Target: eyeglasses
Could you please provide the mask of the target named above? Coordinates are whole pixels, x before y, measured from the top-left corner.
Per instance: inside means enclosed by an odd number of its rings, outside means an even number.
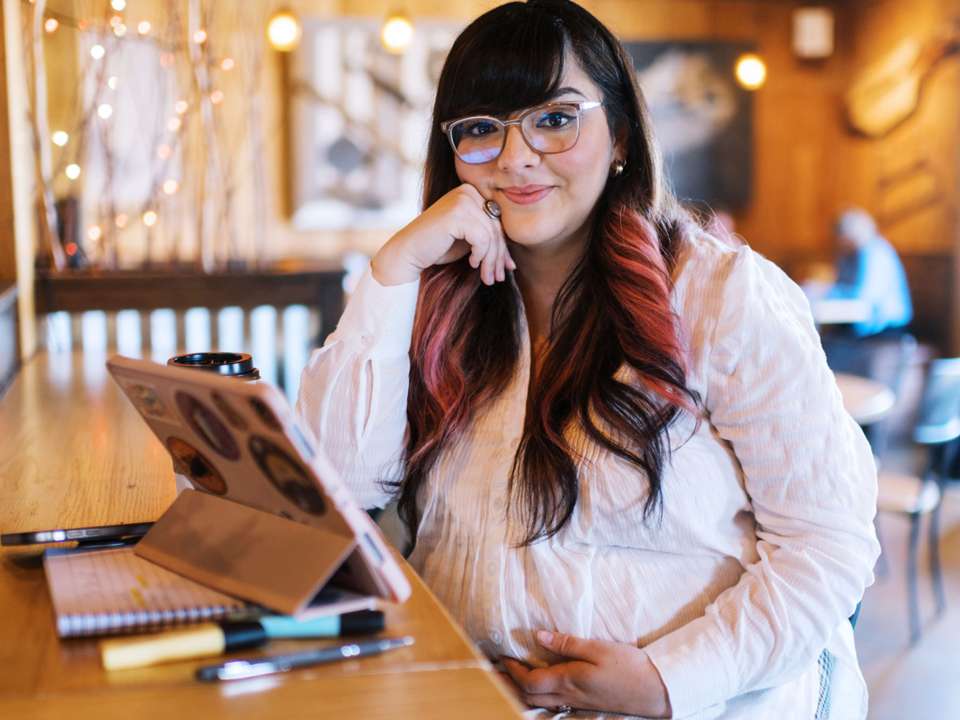
[[[530,148],[539,153],[552,154],[563,152],[572,148],[579,139],[581,113],[603,105],[600,101],[564,102],[551,103],[526,110],[517,119],[504,121],[491,116],[474,116],[442,122],[439,128],[446,134],[455,153],[463,162],[470,164],[480,164],[492,161],[500,155],[505,145],[508,127],[512,125],[519,126],[524,139]]]

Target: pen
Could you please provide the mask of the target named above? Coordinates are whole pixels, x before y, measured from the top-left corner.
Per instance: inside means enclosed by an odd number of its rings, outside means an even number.
[[[147,666],[168,661],[207,657],[245,648],[252,648],[266,644],[270,639],[285,638],[320,638],[381,632],[384,627],[384,615],[382,611],[363,610],[354,612],[300,621],[288,616],[264,616],[255,621],[230,621],[207,623],[173,631],[130,638],[109,639],[101,642],[101,658],[104,667],[109,670]]]
[[[202,667],[197,669],[196,678],[201,681],[219,681],[250,678],[289,671],[293,669],[331,662],[343,659],[376,655],[389,650],[409,646],[414,643],[414,638],[409,635],[397,638],[386,638],[317,649],[296,653],[230,661],[222,664]]]

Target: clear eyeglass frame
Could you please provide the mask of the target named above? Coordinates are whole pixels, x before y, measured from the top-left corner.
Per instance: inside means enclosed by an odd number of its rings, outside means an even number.
[[[500,156],[506,143],[507,129],[511,126],[518,126],[525,143],[534,151],[541,154],[556,154],[572,149],[579,139],[581,115],[586,111],[602,106],[602,101],[556,101],[530,108],[524,111],[516,118],[512,120],[504,120],[488,115],[474,115],[441,122],[440,128],[446,135],[455,155],[467,164],[483,164],[491,162]],[[527,137],[523,123],[525,119],[534,113],[548,110],[554,107],[573,107],[577,108],[576,127],[576,135],[569,145],[560,150],[548,151],[537,148],[531,139]],[[500,148],[491,156],[479,161],[472,161],[466,158],[458,151],[454,135],[455,127],[462,123],[480,120],[486,120],[492,122],[502,133]]]

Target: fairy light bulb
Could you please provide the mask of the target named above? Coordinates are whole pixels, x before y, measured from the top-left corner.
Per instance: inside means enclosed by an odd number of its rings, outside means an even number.
[[[180,117],[171,117],[168,121],[167,125],[167,129],[171,132],[177,132],[181,127],[182,123]]]
[[[210,95],[210,99],[211,103],[216,104],[220,104],[224,98],[224,94],[222,90],[217,89],[213,91]]]
[[[100,118],[106,120],[112,116],[113,112],[113,107],[107,103],[102,103],[97,108],[97,113]]]
[[[110,4],[112,9],[118,12],[125,10],[127,4],[125,0],[111,0]]]
[[[223,71],[228,71],[232,70],[235,66],[235,62],[233,58],[229,57],[226,57],[221,61],[220,66]]]
[[[79,165],[75,163],[70,163],[72,164],[67,165],[64,172],[67,178],[72,181],[78,179],[81,173],[81,169]]]
[[[114,223],[117,228],[122,229],[126,227],[129,220],[128,216],[124,213],[120,213],[114,218]]]
[[[160,144],[157,149],[157,154],[158,158],[165,160],[169,158],[172,153],[172,149],[170,145],[166,144]]]
[[[53,133],[51,137],[53,144],[59,147],[65,147],[69,141],[69,135],[66,131],[58,130]]]
[[[112,90],[116,90],[119,81],[118,77],[114,75],[109,77],[107,81],[107,86]]]
[[[738,81],[743,87],[749,90],[755,90],[760,88],[765,82],[767,74],[766,64],[760,56],[752,53],[748,53],[740,56],[736,63],[735,70],[735,74]]]
[[[102,236],[102,230],[99,225],[95,225],[88,228],[87,234],[88,239],[94,242],[98,241]]]
[[[267,29],[268,40],[274,49],[281,52],[291,52],[298,44],[302,33],[302,29],[299,21],[293,13],[287,10],[283,10],[274,14],[269,21]]]
[[[203,44],[207,39],[207,32],[203,29],[199,29],[195,31],[192,37],[194,43],[199,44]]]
[[[182,115],[186,113],[189,107],[188,102],[182,99],[175,102],[174,107],[175,111],[178,115]]]
[[[179,189],[179,184],[177,180],[171,178],[164,181],[162,188],[163,192],[168,195],[172,195],[176,193]]]
[[[381,42],[386,50],[394,54],[401,54],[409,47],[414,35],[413,24],[405,14],[397,13],[387,18],[381,30]]]
[[[59,27],[60,23],[57,19],[52,17],[48,17],[44,22],[44,30],[49,34],[56,32]]]
[[[152,26],[149,21],[144,20],[139,22],[137,26],[137,30],[138,34],[142,35],[146,35],[150,33]]]
[[[142,221],[145,226],[149,227],[153,227],[157,223],[158,217],[157,213],[152,210],[148,210],[142,214]]]
[[[98,60],[103,58],[105,54],[105,48],[99,44],[94,44],[90,49],[90,54],[93,59]]]

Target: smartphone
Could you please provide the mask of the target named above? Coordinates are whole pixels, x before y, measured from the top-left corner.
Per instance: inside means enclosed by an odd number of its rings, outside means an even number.
[[[0,534],[0,545],[10,546],[66,542],[76,541],[81,545],[108,543],[123,544],[131,544],[147,533],[153,523],[145,523],[113,525],[81,528],[61,529],[15,533]]]

